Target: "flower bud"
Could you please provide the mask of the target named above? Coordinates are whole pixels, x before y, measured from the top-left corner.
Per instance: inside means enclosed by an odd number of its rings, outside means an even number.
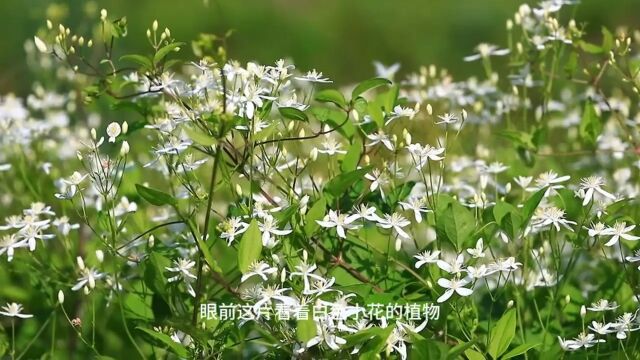
[[[108,14],[106,9],[102,9],[100,12],[100,17],[101,21],[106,21],[107,16]]]
[[[512,301],[511,299],[507,304],[507,309],[509,309],[513,307],[514,303],[513,299]]]
[[[235,186],[235,190],[238,196],[242,196],[242,186],[241,188],[240,184],[236,184]]]
[[[127,141],[126,140],[122,142],[120,153],[121,156],[124,156],[128,154],[130,150],[130,147]]]
[[[155,243],[155,237],[152,235],[150,235],[148,241],[148,247],[154,247]]]
[[[62,290],[59,290],[58,295],[57,293],[58,302],[59,304],[63,304],[65,299],[64,296],[64,294]]]
[[[158,21],[156,20],[154,20],[152,24],[152,28],[154,32],[157,31],[158,27]]]
[[[34,42],[37,49],[39,51],[42,53],[46,53],[48,50],[46,45],[38,36],[34,36]]]
[[[586,315],[586,311],[587,313],[586,307],[583,305],[582,304],[580,311],[580,315],[583,319]]]
[[[98,261],[98,262],[102,263],[104,260],[104,252],[101,250],[96,250],[95,255],[96,253],[96,257]]]
[[[78,256],[76,260],[77,262],[78,267],[82,270],[85,269],[85,265],[83,260],[82,257]]]

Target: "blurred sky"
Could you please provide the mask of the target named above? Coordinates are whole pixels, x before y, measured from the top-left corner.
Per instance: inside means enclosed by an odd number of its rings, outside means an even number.
[[[29,91],[29,76],[24,59],[24,42],[32,37],[38,27],[42,27],[46,17],[76,29],[85,27],[98,17],[99,8],[108,8],[111,17],[128,16],[129,34],[125,41],[123,51],[143,53],[148,50],[144,33],[154,19],[158,19],[161,27],[168,26],[177,40],[192,40],[200,32],[223,33],[231,28],[235,30],[230,45],[231,57],[241,61],[256,60],[263,63],[271,63],[282,57],[290,57],[301,71],[316,68],[341,84],[368,78],[374,75],[372,61],[376,59],[388,64],[398,61],[402,63],[402,72],[410,72],[422,65],[434,64],[447,67],[459,77],[481,72],[478,64],[464,64],[461,58],[473,52],[473,47],[480,42],[506,44],[505,22],[523,1],[515,0],[229,0],[73,0],[56,1],[35,0],[0,0],[0,34],[0,93],[14,92],[22,95]],[[577,11],[577,19],[588,23],[597,36],[601,25],[628,25],[638,27],[640,0],[583,0]]]

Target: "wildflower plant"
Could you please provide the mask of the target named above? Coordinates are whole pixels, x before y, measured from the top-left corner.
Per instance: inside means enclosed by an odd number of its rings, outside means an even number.
[[[127,20],[102,10],[89,33],[48,21],[25,46],[33,70],[52,80],[35,85],[26,100],[9,95],[0,96],[0,171],[4,220],[0,225],[1,276],[10,290],[2,290],[4,335],[0,350],[14,358],[44,356],[201,358],[430,358],[504,359],[513,358],[639,358],[640,300],[638,172],[640,167],[638,31],[602,29],[599,43],[572,16],[576,2],[555,0],[522,6],[506,23],[506,39],[502,45],[480,44],[464,61],[480,75],[458,81],[446,69],[431,65],[402,74],[400,65],[375,64],[376,77],[342,88],[320,69],[297,69],[289,59],[267,64],[241,63],[226,53],[229,35],[204,34],[188,43],[154,21],[144,34],[128,33]],[[118,47],[124,37],[146,36],[150,47],[124,55]]]

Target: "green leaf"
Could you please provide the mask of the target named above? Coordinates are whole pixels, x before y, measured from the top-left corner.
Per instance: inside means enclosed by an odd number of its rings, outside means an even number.
[[[459,250],[463,248],[470,238],[475,229],[475,218],[469,210],[454,200],[445,205],[446,207],[439,206],[438,212],[440,213],[437,218],[436,231],[438,235],[447,239]]]
[[[180,46],[186,44],[182,42],[176,42],[167,45],[159,49],[154,56],[153,61],[154,64],[157,64],[165,58],[171,51],[176,51],[174,50],[179,49]]]
[[[302,121],[308,121],[308,118],[306,114],[302,111],[296,108],[292,107],[279,107],[278,109],[280,114],[284,117],[288,119]]]
[[[471,349],[467,349],[464,353],[466,357],[470,360],[484,360],[486,359],[484,355],[481,353],[475,350]]]
[[[322,197],[315,202],[306,215],[305,220],[305,224],[304,229],[307,236],[311,236],[315,232],[319,226],[316,222],[316,220],[320,220],[324,217],[326,210],[326,201],[324,197]]]
[[[597,138],[600,134],[603,128],[601,119],[596,112],[593,102],[589,100],[585,104],[584,110],[582,116],[579,128],[579,133],[581,138],[587,143],[591,145],[595,144]]]
[[[136,184],[136,189],[138,194],[144,199],[150,203],[157,206],[170,205],[174,206],[177,204],[177,200],[172,196],[168,194],[161,191],[144,186],[140,184]]]
[[[218,141],[214,138],[198,129],[187,126],[183,127],[183,128],[190,139],[199,144],[205,146],[211,146],[216,145]]]
[[[183,345],[172,340],[170,336],[162,333],[157,332],[153,330],[141,327],[137,327],[137,329],[145,333],[163,344],[169,349],[177,355],[182,358],[188,357],[188,351]]]
[[[584,41],[580,41],[579,44],[580,48],[587,53],[592,54],[599,54],[603,52],[603,48],[599,46],[594,44],[588,43]]]
[[[384,96],[383,98],[384,100],[383,105],[386,112],[391,112],[393,109],[398,99],[399,93],[399,86],[394,84]]]
[[[347,103],[345,99],[343,94],[337,90],[333,89],[327,89],[321,91],[316,94],[315,100],[321,102],[329,102],[334,104],[341,108],[347,108]]]
[[[518,346],[507,353],[500,359],[504,360],[509,359],[525,353],[531,349],[537,347],[541,345],[541,343],[526,343]]]
[[[447,359],[449,351],[448,345],[444,343],[423,337],[416,333],[411,332],[410,335],[412,339],[411,352],[410,358],[415,359],[424,359],[443,360]]]
[[[493,209],[493,214],[497,224],[501,227],[500,228],[506,232],[510,239],[514,239],[521,225],[521,217],[517,209],[512,205],[503,201],[497,201],[497,202]]]
[[[219,265],[215,260],[212,255],[209,247],[198,230],[198,229],[193,219],[188,220],[190,224],[190,228],[194,230],[195,234],[196,242],[200,251],[201,251],[204,258],[206,262],[212,270],[218,273],[222,273],[223,272]]]
[[[362,143],[358,140],[354,140],[353,144],[349,148],[346,155],[344,157],[340,166],[343,172],[348,172],[356,170],[362,153]]]
[[[546,186],[545,188],[539,190],[535,193],[528,199],[525,202],[522,209],[522,223],[523,230],[528,224],[536,209],[540,203],[544,195],[547,190]]]
[[[163,274],[165,270],[165,267],[170,266],[171,262],[168,258],[156,252],[152,251],[145,262],[144,269],[144,279],[145,283],[154,293],[165,294],[167,290],[167,282],[166,278]]]
[[[505,130],[497,132],[497,134],[509,140],[516,145],[518,145],[530,150],[536,150],[536,146],[534,144],[532,134],[526,132],[511,130]]]
[[[238,265],[241,272],[246,273],[252,263],[259,259],[263,245],[262,243],[261,234],[257,221],[253,219],[248,228],[243,235],[240,244],[238,252]]]
[[[615,44],[613,35],[606,27],[602,27],[601,31],[602,31],[603,38],[602,47],[603,52],[607,53],[613,49]]]
[[[447,355],[447,359],[453,360],[456,359],[460,358],[461,354],[462,354],[468,349],[469,349],[476,344],[476,340],[471,340],[473,341],[466,342],[462,342],[450,349]]]
[[[298,320],[297,323],[296,334],[299,341],[305,343],[313,338],[317,335],[317,331],[316,324],[312,317],[310,315],[309,318],[305,320]]]
[[[112,31],[113,29],[112,35],[116,38],[126,37],[127,33],[128,33],[127,26],[127,19],[126,17],[122,17],[112,22]]]
[[[336,197],[337,197],[343,194],[355,183],[363,178],[365,174],[369,171],[371,167],[369,166],[364,168],[359,169],[349,172],[343,173],[332,179],[324,186],[324,191]]]
[[[143,68],[148,69],[152,69],[153,65],[151,61],[148,57],[140,55],[134,54],[128,54],[121,57],[120,56],[120,61],[127,61],[135,63],[141,65]]]
[[[364,81],[360,83],[356,86],[352,92],[352,99],[356,98],[363,93],[367,91],[384,85],[389,85],[393,83],[389,80],[384,78],[373,78]]]
[[[516,312],[513,308],[506,311],[491,330],[491,338],[488,347],[488,353],[495,359],[496,359],[505,352],[511,343],[515,334],[516,326]]]

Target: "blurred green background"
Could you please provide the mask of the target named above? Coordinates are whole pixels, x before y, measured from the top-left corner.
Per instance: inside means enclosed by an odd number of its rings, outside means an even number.
[[[0,92],[12,92],[23,95],[29,91],[30,78],[24,60],[24,42],[32,37],[38,27],[42,27],[46,17],[76,29],[86,28],[96,19],[101,8],[109,9],[110,18],[128,16],[129,34],[125,41],[123,51],[144,52],[148,47],[144,33],[154,19],[158,19],[161,27],[168,26],[177,40],[193,40],[198,33],[205,32],[221,34],[230,29],[236,30],[229,45],[231,57],[243,62],[253,60],[269,64],[282,57],[290,57],[302,71],[315,67],[341,84],[371,77],[374,70],[371,61],[379,60],[387,64],[402,62],[401,73],[416,70],[420,65],[435,64],[448,68],[459,77],[481,72],[478,63],[470,66],[462,62],[462,57],[471,53],[475,45],[481,41],[499,44],[505,44],[505,22],[523,1],[509,0],[263,0],[104,0],[95,1],[77,0],[49,1],[43,0],[0,0]],[[628,25],[635,28],[639,22],[640,0],[583,0],[576,13],[577,22],[586,22],[597,37],[600,26]]]

